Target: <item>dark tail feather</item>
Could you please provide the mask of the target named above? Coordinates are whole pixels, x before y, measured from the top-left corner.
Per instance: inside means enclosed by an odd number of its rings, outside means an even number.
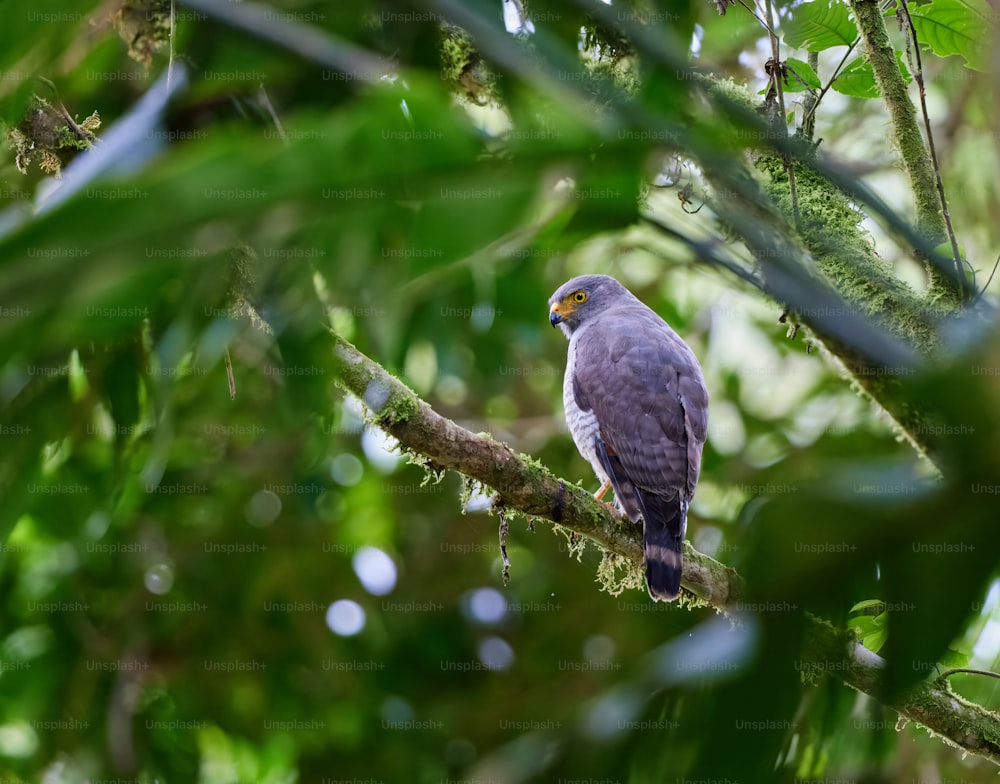
[[[637,490],[642,505],[646,577],[649,594],[656,601],[673,601],[679,593],[682,572],[682,546],[686,525],[687,504],[677,495],[664,497]]]

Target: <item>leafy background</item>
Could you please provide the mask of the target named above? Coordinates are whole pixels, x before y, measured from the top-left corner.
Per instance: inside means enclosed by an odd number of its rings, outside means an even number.
[[[192,3],[175,7],[175,39],[163,46],[161,4],[46,1],[11,5],[0,33],[2,116],[9,129],[22,127],[36,94],[80,122],[97,110],[100,142],[85,152],[53,145],[64,169],[57,183],[34,162],[22,174],[11,149],[0,170],[0,330],[2,597],[0,773],[6,781],[342,781],[763,780],[978,781],[994,770],[988,762],[960,755],[836,681],[805,672],[799,657],[804,609],[858,629],[889,657],[898,686],[932,673],[942,658],[993,668],[1000,648],[994,575],[996,375],[989,293],[974,324],[958,323],[948,359],[914,381],[955,437],[945,484],[802,336],[788,339],[780,306],[636,222],[641,207],[697,236],[725,232],[725,212],[678,199],[687,169],[661,149],[662,136],[626,125],[621,106],[642,107],[680,124],[691,110],[682,80],[644,65],[626,41],[576,7],[532,2],[533,36],[505,30],[501,4]],[[651,604],[643,592],[601,593],[593,578],[601,555],[591,548],[574,561],[569,542],[543,522],[514,521],[508,542],[512,581],[503,586],[497,528],[480,492],[448,474],[439,483],[395,452],[330,375],[331,325],[464,427],[490,432],[572,480],[593,481],[561,423],[564,340],[547,326],[546,297],[573,273],[614,273],[680,331],[703,362],[712,398],[710,434],[689,533],[695,546],[747,574],[752,615],[740,631],[710,611]],[[996,128],[985,36],[994,20],[986,4],[937,0],[914,8],[943,172],[964,251],[986,280],[997,243]],[[884,108],[853,43],[858,35],[844,4],[824,2],[778,8],[787,54],[819,57],[805,83],[826,85],[840,62],[847,67],[816,111],[822,145],[905,215],[910,198],[886,136]],[[695,49],[697,65],[764,89],[765,32],[746,10],[699,4],[613,7],[656,28],[666,48]],[[922,289],[920,268],[873,221],[864,224],[901,277]],[[442,15],[475,31],[489,66],[440,31]],[[992,681],[957,675],[956,690],[989,706],[1000,697]],[[723,115],[701,118],[731,142]]]

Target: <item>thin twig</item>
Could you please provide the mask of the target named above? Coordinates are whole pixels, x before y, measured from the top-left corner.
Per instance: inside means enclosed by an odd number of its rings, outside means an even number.
[[[996,273],[998,266],[1000,266],[1000,256],[998,256],[997,260],[991,273],[986,283],[975,299],[973,303],[974,304],[980,300],[983,297],[985,293],[992,281],[994,276]]]
[[[167,75],[166,86],[169,95],[174,68],[175,56],[175,38],[176,22],[175,1],[171,0],[170,7],[169,40],[169,51],[167,69]]]
[[[260,84],[258,93],[260,103],[268,113],[281,139],[285,146],[289,145],[287,134],[263,84]]]
[[[234,400],[236,395],[236,387],[233,368],[228,346],[225,351],[225,362],[228,384],[231,400]]]
[[[815,109],[819,101],[819,97],[812,89],[808,89],[806,95],[804,102],[805,110],[801,126],[803,136],[807,141],[812,141],[815,135]],[[807,63],[818,76],[818,52],[810,51],[807,56],[808,58]]]
[[[848,58],[855,48],[860,38],[849,45],[843,57],[834,70],[832,75],[826,84],[820,91],[816,98],[814,103],[803,119],[803,125],[812,120],[812,116],[822,99],[829,90],[836,79],[839,75]]]
[[[917,82],[921,108],[935,180],[946,228],[954,259],[956,280],[960,294],[964,295],[968,288],[964,284],[963,262],[952,223],[935,146],[926,100],[926,94],[917,34],[909,10],[907,0],[899,0],[899,7],[905,18],[909,31],[907,39],[907,53],[911,60],[910,64],[915,81]],[[911,37],[913,42],[912,55],[909,44]]]
[[[36,77],[47,86],[52,91],[55,101],[54,109],[59,113],[80,141],[84,142],[89,147],[94,147],[94,135],[81,127],[74,119],[65,106],[61,101],[58,90],[53,82],[44,76]]]
[[[770,36],[774,36],[775,33],[771,26],[757,13],[756,9],[751,7],[745,0],[739,0],[739,4],[753,16],[768,33]]]
[[[510,579],[510,559],[507,550],[507,538],[509,535],[509,523],[502,500],[499,500],[495,507],[499,518],[499,530],[498,530],[500,550],[503,564],[502,573],[502,582],[505,587],[509,585]]]
[[[743,265],[740,260],[722,251],[724,244],[717,238],[712,236],[701,239],[694,238],[676,229],[672,223],[662,220],[650,212],[640,213],[640,221],[649,225],[659,232],[680,242],[688,247],[698,261],[726,269],[742,280],[760,291],[767,293],[766,282],[752,271]],[[659,252],[652,247],[643,245],[649,253],[655,256]]]
[[[776,86],[781,126],[783,134],[787,138],[787,130],[786,109],[783,92],[783,78],[780,55],[780,42],[774,31],[774,17],[772,0],[765,0],[766,17],[768,24],[769,37],[775,68],[772,76],[773,82]],[[787,172],[794,223],[797,230],[801,230],[801,221],[794,169],[794,162],[791,157],[786,155],[783,160]]]
[[[962,673],[975,674],[1000,679],[1000,673],[972,668],[952,668],[940,674],[939,678],[946,678],[957,673]]]

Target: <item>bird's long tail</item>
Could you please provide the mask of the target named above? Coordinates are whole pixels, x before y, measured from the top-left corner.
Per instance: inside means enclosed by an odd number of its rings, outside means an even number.
[[[649,594],[656,601],[672,601],[678,596],[682,573],[682,545],[686,527],[687,501],[681,498],[680,494],[665,497],[648,493],[637,489],[642,508],[646,577]]]

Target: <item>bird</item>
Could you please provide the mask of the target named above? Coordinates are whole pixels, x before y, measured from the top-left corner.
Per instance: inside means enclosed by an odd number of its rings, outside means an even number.
[[[709,398],[699,361],[684,340],[658,315],[612,276],[592,274],[574,277],[558,288],[548,301],[550,324],[559,327],[569,341],[563,391],[566,423],[578,451],[589,462],[602,485],[595,495],[599,500],[613,487],[616,507],[635,524],[642,520],[647,591],[654,601],[673,601],[679,595],[682,572],[682,550],[688,511],[699,477],[703,449],[707,433]]]

